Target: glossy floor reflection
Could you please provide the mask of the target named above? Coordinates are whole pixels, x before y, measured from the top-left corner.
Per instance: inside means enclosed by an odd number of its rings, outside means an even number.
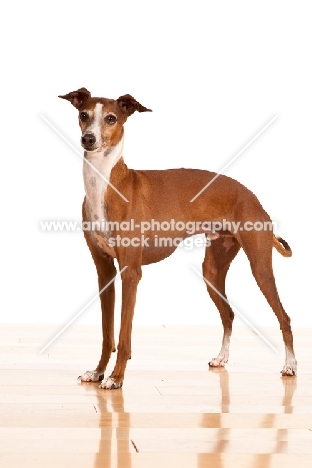
[[[178,467],[249,468],[312,467],[312,372],[310,368],[312,353],[311,330],[295,330],[294,334],[299,365],[299,377],[281,377],[279,371],[283,362],[283,345],[277,329],[260,330],[282,351],[276,354],[247,329],[238,327],[234,329],[231,359],[226,369],[208,369],[207,362],[219,347],[221,328],[205,327],[161,327],[134,329],[133,357],[129,364],[123,389],[112,391],[99,390],[97,383],[82,384],[76,380],[76,376],[96,363],[101,342],[100,329],[76,326],[43,355],[39,355],[40,346],[53,335],[54,327],[12,326],[0,326],[0,362],[1,374],[0,397],[0,465],[12,468],[28,467],[123,468],[167,468]]]

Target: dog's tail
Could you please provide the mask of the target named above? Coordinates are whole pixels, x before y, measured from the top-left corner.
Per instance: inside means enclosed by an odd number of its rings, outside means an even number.
[[[291,257],[292,255],[292,251],[290,247],[286,241],[280,237],[273,234],[273,246],[276,248],[279,253],[285,257]]]

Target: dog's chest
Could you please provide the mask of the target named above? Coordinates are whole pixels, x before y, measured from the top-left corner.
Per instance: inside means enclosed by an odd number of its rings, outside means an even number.
[[[83,170],[83,174],[86,197],[86,208],[88,221],[92,222],[97,221],[97,226],[104,224],[106,220],[105,205],[105,196],[109,182],[112,170],[115,165],[122,156],[123,144],[122,139],[116,146],[105,151],[86,152],[85,155]],[[107,235],[106,231],[101,234]],[[102,230],[98,228],[98,226],[96,230]]]
[[[110,175],[110,170],[106,163],[103,155],[101,159],[100,153],[92,153],[92,155],[88,155],[88,160],[92,166],[91,166],[85,161],[84,163],[83,174],[87,205],[88,216],[91,221],[98,221],[100,222],[105,221],[105,212],[104,203],[105,193],[107,188]]]
[[[90,221],[94,221],[105,222],[105,196],[112,170],[115,165],[122,156],[123,144],[122,139],[115,147],[100,151],[90,151],[86,153],[83,168],[83,177],[87,202],[87,214]]]

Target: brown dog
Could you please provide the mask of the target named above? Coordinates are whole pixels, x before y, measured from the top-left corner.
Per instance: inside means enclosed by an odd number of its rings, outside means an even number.
[[[127,360],[131,357],[131,333],[137,286],[142,275],[141,266],[165,259],[175,250],[180,241],[194,234],[204,233],[208,239],[203,267],[203,274],[207,281],[207,289],[219,311],[224,329],[223,341],[219,355],[210,362],[210,366],[224,366],[228,360],[230,339],[234,314],[225,298],[225,278],[231,262],[242,246],[249,260],[252,272],[260,288],[277,317],[281,328],[286,350],[286,359],[282,375],[296,375],[296,364],[290,320],[284,310],[278,295],[272,268],[272,249],[273,245],[283,256],[291,256],[291,251],[287,243],[273,234],[272,229],[236,229],[232,226],[271,225],[270,219],[253,193],[236,181],[228,177],[202,170],[182,169],[143,171],[128,169],[123,159],[124,124],[128,117],[136,111],[141,112],[150,111],[129,95],[121,96],[116,100],[92,97],[88,89],[82,88],[60,97],[68,100],[79,110],[79,122],[82,133],[81,143],[84,149],[84,180],[86,195],[83,205],[84,234],[97,269],[102,311],[103,344],[101,357],[96,370],[87,372],[81,377],[82,381],[103,381],[100,387],[108,389],[120,388],[123,383]],[[115,350],[114,331],[114,278],[116,274],[114,258],[118,261],[122,279],[122,302],[121,325],[116,366],[109,378],[102,380],[111,354]],[[215,179],[203,193],[194,198],[214,177]]]

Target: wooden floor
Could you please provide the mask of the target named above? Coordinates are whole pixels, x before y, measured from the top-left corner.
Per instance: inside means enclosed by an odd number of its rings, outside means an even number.
[[[40,355],[39,351],[61,327],[54,326],[2,325],[0,329],[0,466],[12,468],[61,468],[65,467],[86,468],[237,468],[290,468],[312,467],[312,331],[305,329],[294,330],[295,345],[299,367],[298,377],[281,377],[279,372],[285,358],[279,328],[260,330],[280,351],[278,355],[253,332],[238,326],[234,329],[230,362],[225,369],[209,369],[207,364],[209,359],[218,353],[221,340],[221,327],[159,327],[134,329],[132,359],[129,363],[123,390],[99,390],[97,383],[82,384],[76,379],[83,371],[92,369],[98,360],[101,341],[100,331],[97,327],[75,326],[61,336],[47,351]]]

